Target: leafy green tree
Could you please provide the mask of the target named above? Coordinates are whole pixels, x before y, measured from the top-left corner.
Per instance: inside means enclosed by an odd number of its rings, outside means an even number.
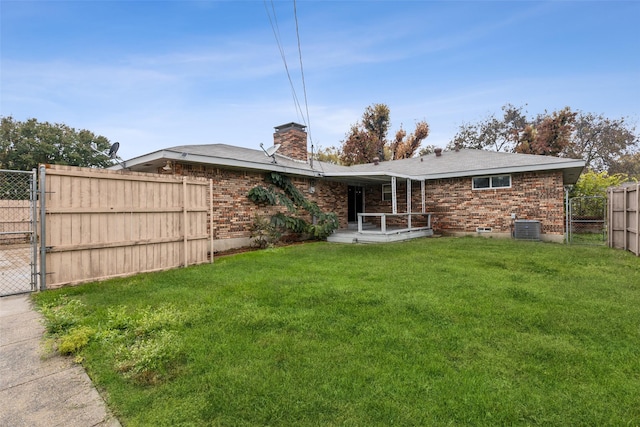
[[[110,143],[108,139],[102,136],[98,136],[87,130],[77,130],[63,124],[51,124],[47,122],[42,123],[33,118],[23,122],[17,121],[10,116],[1,118],[0,133],[0,169],[19,170],[31,170],[41,164],[57,164],[88,167],[106,167],[112,165],[112,160],[106,155],[101,153],[110,149]],[[93,146],[100,152],[94,151]]]
[[[318,146],[318,150],[314,153],[314,160],[317,160],[323,162],[337,164],[342,164],[340,158],[340,151],[336,147],[332,146],[327,148],[319,147]]]
[[[370,163],[376,158],[383,160],[399,159],[412,157],[418,150],[422,141],[428,137],[429,127],[425,121],[417,122],[415,131],[408,135],[402,127],[396,134],[393,141],[388,141],[387,136],[390,126],[390,111],[388,106],[384,104],[374,104],[366,108],[359,123],[352,125],[340,150],[340,163],[347,165]]]
[[[618,186],[625,182],[629,181],[629,177],[625,174],[615,174],[609,175],[607,171],[598,172],[590,170],[581,175],[576,184],[571,190],[570,197],[606,196],[607,188]]]

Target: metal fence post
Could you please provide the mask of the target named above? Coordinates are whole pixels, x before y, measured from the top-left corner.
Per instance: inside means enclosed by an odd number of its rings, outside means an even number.
[[[37,235],[38,214],[37,205],[38,196],[37,192],[38,188],[37,175],[37,169],[33,167],[30,179],[30,206],[31,210],[30,233],[30,244],[32,253],[31,278],[32,287],[31,290],[35,291],[39,288],[38,271],[38,258]]]
[[[46,290],[46,275],[47,271],[46,266],[46,209],[45,205],[46,185],[46,169],[44,165],[40,165],[39,170],[39,190],[40,212],[40,290]]]

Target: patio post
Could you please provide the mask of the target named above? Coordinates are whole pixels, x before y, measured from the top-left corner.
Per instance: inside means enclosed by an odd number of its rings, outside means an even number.
[[[406,181],[407,193],[407,206],[408,220],[407,225],[408,223],[408,228],[411,229],[412,225],[412,217],[411,212],[412,214],[411,197],[411,186],[412,186],[410,177],[409,179],[408,177]]]
[[[397,198],[396,181],[396,177],[392,175],[391,180],[392,200],[392,214],[397,214]]]

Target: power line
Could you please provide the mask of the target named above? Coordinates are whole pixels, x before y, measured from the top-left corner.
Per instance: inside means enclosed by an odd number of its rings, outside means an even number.
[[[297,13],[296,0],[293,1],[294,9],[294,15],[296,27],[296,33],[300,66],[302,84],[303,88],[305,108],[306,109],[307,125],[307,129],[310,141],[311,149],[311,167],[313,167],[313,160],[314,148],[311,131],[310,120],[307,95],[306,86],[304,75],[304,69],[303,64],[298,22]]]
[[[275,8],[273,0],[271,0],[271,8],[273,15],[273,20],[266,1],[264,0],[265,9],[275,37],[285,68],[292,92],[296,113],[302,120],[307,128],[307,133],[309,137],[311,149],[310,165],[313,168],[314,145],[311,131],[309,110],[308,105],[308,101],[302,56],[301,44],[299,30],[299,26],[297,14],[297,5],[296,0],[293,0],[296,34],[300,67],[301,77],[303,89],[305,108],[303,113],[291,76],[287,62],[285,53],[281,43]]]
[[[271,0],[271,7],[273,14],[273,20],[271,14],[267,5],[267,1],[264,0],[265,9],[275,37],[285,68],[286,72],[290,85],[294,102],[294,106],[296,107],[296,112],[301,118],[305,125],[307,125],[302,109],[299,102],[293,82],[291,77],[286,59],[286,56],[280,40],[279,32],[279,28],[277,23],[277,19],[273,0]]]

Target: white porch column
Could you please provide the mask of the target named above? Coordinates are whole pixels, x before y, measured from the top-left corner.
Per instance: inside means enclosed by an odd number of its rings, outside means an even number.
[[[396,177],[392,175],[391,180],[392,201],[392,214],[397,214],[397,196],[396,181]]]
[[[412,225],[411,222],[412,218],[411,213],[412,213],[411,198],[411,188],[412,184],[411,183],[411,179],[407,179],[406,181],[407,193],[407,204],[408,222],[408,228],[410,229]]]

